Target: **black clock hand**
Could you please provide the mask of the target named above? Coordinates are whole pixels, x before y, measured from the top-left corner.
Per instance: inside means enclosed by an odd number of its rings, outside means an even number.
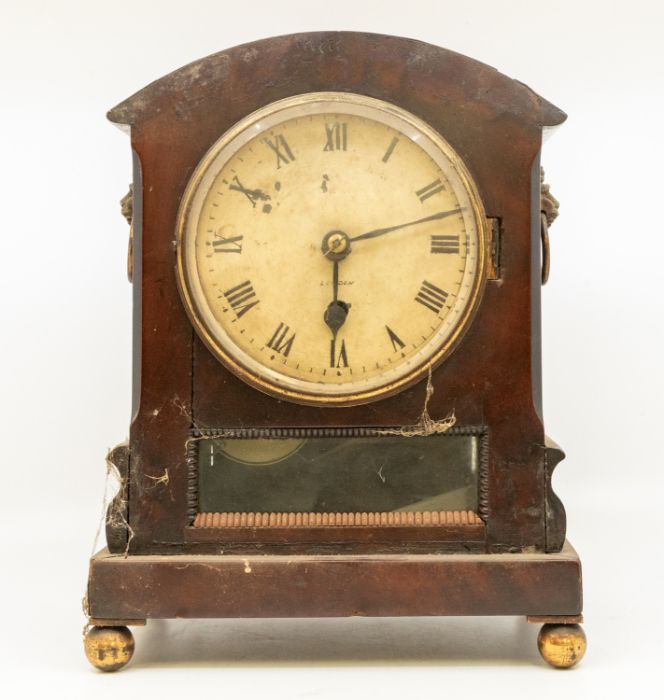
[[[338,297],[339,273],[339,264],[337,260],[333,260],[333,303],[338,301]]]
[[[350,309],[350,305],[345,302],[338,300],[339,268],[339,261],[333,260],[333,299],[324,312],[324,320],[330,329],[335,339],[338,331],[344,323]]]
[[[398,225],[384,228],[376,229],[348,239],[352,242],[378,237],[397,230],[416,225],[442,219],[452,216],[459,213],[465,209],[463,208],[459,208],[451,210],[444,211],[413,221]]]

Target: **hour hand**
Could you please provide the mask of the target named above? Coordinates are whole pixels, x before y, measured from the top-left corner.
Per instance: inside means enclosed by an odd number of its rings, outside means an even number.
[[[333,300],[326,309],[324,313],[324,320],[326,324],[330,329],[334,337],[345,322],[351,305],[341,300]]]
[[[338,300],[339,270],[339,264],[338,260],[333,260],[333,279],[332,283],[333,289],[333,299],[324,312],[324,320],[330,329],[334,337],[345,321],[349,311],[350,305],[343,301]]]

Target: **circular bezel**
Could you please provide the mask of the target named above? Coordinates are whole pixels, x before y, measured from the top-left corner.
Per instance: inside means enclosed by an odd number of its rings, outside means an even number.
[[[418,381],[452,352],[470,323],[481,298],[486,276],[487,221],[478,191],[463,162],[444,138],[418,117],[390,103],[354,93],[318,92],[299,95],[271,103],[247,116],[222,135],[211,147],[197,166],[186,187],[177,218],[176,245],[178,286],[188,315],[200,338],[217,359],[248,384],[278,398],[304,404],[348,406],[371,402],[394,394]],[[345,384],[307,382],[281,374],[251,357],[231,339],[206,305],[200,303],[204,296],[198,275],[195,252],[198,221],[205,198],[214,180],[227,162],[247,143],[260,134],[287,120],[309,114],[324,112],[344,113],[366,117],[390,126],[417,143],[467,196],[469,205],[463,212],[466,228],[477,232],[477,266],[467,301],[450,332],[437,345],[432,341],[421,352],[428,351],[422,361],[399,376],[365,390],[348,390]]]

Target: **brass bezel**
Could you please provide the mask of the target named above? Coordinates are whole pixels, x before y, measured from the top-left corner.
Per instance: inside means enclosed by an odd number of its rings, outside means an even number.
[[[454,349],[469,326],[479,304],[486,282],[488,227],[483,205],[477,188],[463,161],[443,137],[425,122],[404,109],[387,102],[355,93],[325,92],[311,92],[276,101],[248,115],[227,131],[214,143],[201,160],[187,184],[178,212],[176,232],[176,274],[179,290],[188,316],[198,335],[214,356],[236,375],[251,386],[277,398],[301,404],[324,406],[352,406],[376,401],[395,394],[419,381],[433,368],[437,367]],[[244,366],[218,342],[197,311],[186,270],[185,237],[193,200],[201,181],[220,152],[256,123],[289,108],[316,102],[331,102],[361,105],[394,115],[425,135],[448,160],[460,179],[470,201],[478,235],[477,270],[468,301],[451,333],[433,353],[413,370],[393,381],[365,391],[334,394],[298,391],[278,385]]]

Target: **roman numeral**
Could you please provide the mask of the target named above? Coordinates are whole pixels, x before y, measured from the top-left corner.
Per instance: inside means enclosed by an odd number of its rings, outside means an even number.
[[[459,254],[459,241],[460,237],[459,234],[446,234],[442,235],[431,235],[431,253],[440,254]]]
[[[390,327],[386,325],[385,328],[388,334],[388,336],[393,346],[393,349],[395,352],[405,347],[405,344],[398,336]]]
[[[274,140],[274,141],[268,138],[264,139],[265,142],[276,155],[277,159],[277,169],[280,169],[282,162],[285,166],[295,160],[295,158],[285,138],[281,135],[277,135]]]
[[[425,201],[430,197],[446,189],[439,179],[435,180],[435,181],[415,192],[421,202]]]
[[[250,202],[252,204],[252,208],[255,208],[257,199],[266,201],[271,199],[270,195],[266,194],[262,190],[246,188],[242,183],[237,175],[233,177],[233,181],[229,185],[229,189],[235,191],[242,193]]]
[[[399,140],[397,137],[394,137],[391,142],[381,160],[385,163],[387,163],[391,156]]]
[[[333,368],[347,367],[349,366],[346,348],[344,339],[338,352],[336,348],[336,339],[331,339],[330,366]]]
[[[294,332],[290,337],[287,337],[290,330],[288,326],[280,322],[279,325],[271,338],[268,342],[266,346],[285,356],[283,357],[288,357],[295,339],[296,335]]]
[[[420,290],[414,300],[437,314],[442,310],[448,296],[449,294],[426,280],[422,284]]]
[[[241,235],[237,236],[225,237],[219,234],[215,234],[215,240],[212,241],[213,253],[242,253],[242,244],[243,236]]]
[[[260,302],[257,298],[254,289],[249,281],[246,281],[224,292],[224,295],[228,301],[231,307],[235,312],[238,319],[240,318]]]
[[[340,150],[347,151],[347,123],[335,123],[331,125],[326,124],[325,127],[327,140],[323,150],[326,151]]]

